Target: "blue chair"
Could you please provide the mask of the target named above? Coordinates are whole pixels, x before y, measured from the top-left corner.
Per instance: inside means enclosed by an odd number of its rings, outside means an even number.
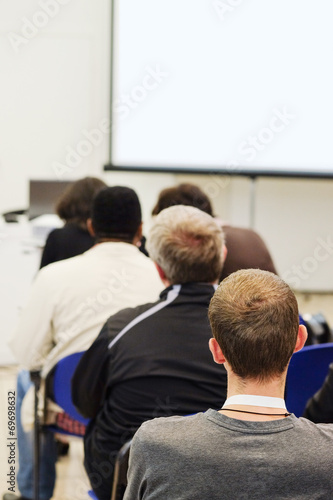
[[[52,400],[65,410],[68,415],[86,426],[90,420],[85,418],[78,413],[72,401],[71,392],[71,380],[78,364],[84,352],[79,352],[68,356],[60,360],[52,371],[51,384],[46,378],[46,388],[49,388],[52,394]],[[34,461],[35,468],[34,487],[35,491],[34,496],[34,500],[39,500],[39,441],[40,433],[44,428],[57,433],[83,437],[80,435],[70,433],[54,425],[44,426],[40,424],[37,409],[37,394],[40,382],[40,377],[38,372],[33,372],[32,379],[35,385],[35,457]],[[122,500],[127,483],[127,473],[129,453],[131,441],[125,443],[117,455],[115,467],[112,491],[112,500]],[[89,490],[87,495],[94,500],[98,500],[93,491]]]
[[[293,354],[288,370],[286,385],[286,403],[287,409],[298,417],[302,416],[307,402],[321,387],[327,375],[329,365],[333,360],[333,343],[321,344],[306,346],[301,350]]]
[[[65,410],[67,414],[74,419],[85,425],[89,424],[89,419],[84,418],[80,413],[78,413],[72,401],[71,392],[71,380],[78,364],[84,352],[79,352],[70,355],[60,360],[55,367],[53,374],[53,396],[54,400],[59,406]]]
[[[88,493],[89,497],[94,500],[98,500],[98,499],[95,494],[93,490],[89,490]]]
[[[51,372],[51,377],[47,377],[45,383],[46,398],[52,394],[52,400],[65,410],[68,415],[74,419],[85,425],[89,424],[89,419],[86,419],[79,414],[73,404],[71,396],[71,379],[80,360],[84,352],[79,352],[68,356],[60,360]],[[40,385],[40,372],[32,371],[30,375],[35,387],[35,414],[34,437],[34,500],[39,500],[39,467],[40,459],[39,455],[40,443],[40,435],[44,428],[56,433],[82,437],[82,435],[67,432],[55,425],[44,425],[40,421],[37,409],[38,401],[37,395]],[[88,493],[93,495],[93,491]]]

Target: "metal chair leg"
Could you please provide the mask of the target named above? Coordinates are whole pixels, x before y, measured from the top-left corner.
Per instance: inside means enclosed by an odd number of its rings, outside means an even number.
[[[34,423],[34,500],[39,500],[39,481],[40,459],[40,423],[38,409],[38,394],[40,386],[40,371],[31,371],[30,374],[31,379],[34,384],[35,391],[34,392],[34,414],[35,418]]]

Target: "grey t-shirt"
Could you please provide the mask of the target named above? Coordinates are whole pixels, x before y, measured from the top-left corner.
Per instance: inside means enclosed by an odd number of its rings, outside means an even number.
[[[325,424],[317,425],[303,418],[299,419],[292,415],[283,419],[260,422],[235,420],[211,409],[206,412],[187,417],[177,417],[161,418],[144,423],[134,437],[130,455],[129,483],[123,500],[245,500],[304,500],[333,500],[333,425]]]

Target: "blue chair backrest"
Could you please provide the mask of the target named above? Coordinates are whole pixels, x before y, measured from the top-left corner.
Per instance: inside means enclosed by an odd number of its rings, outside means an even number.
[[[288,369],[286,387],[286,403],[287,409],[298,417],[303,414],[307,402],[321,387],[327,375],[329,364],[333,362],[333,343],[320,344],[307,346],[301,350],[293,354]]]
[[[72,402],[71,391],[71,380],[77,366],[84,352],[75,353],[60,360],[56,365],[53,378],[53,393],[55,402],[69,414],[74,419],[86,425],[90,421],[78,413]]]

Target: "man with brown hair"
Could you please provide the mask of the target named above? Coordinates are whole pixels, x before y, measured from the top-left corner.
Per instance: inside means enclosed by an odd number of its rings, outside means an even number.
[[[251,229],[232,226],[216,218],[221,225],[224,232],[226,245],[228,251],[220,277],[220,282],[230,274],[240,269],[256,268],[272,272],[277,274],[271,255],[265,243],[258,233]],[[156,204],[152,211],[152,215],[156,215],[162,210],[171,206],[179,205],[194,206],[214,217],[211,201],[202,189],[194,184],[188,183],[182,183],[175,186],[163,189],[160,193]]]
[[[125,500],[174,498],[178,500],[224,500],[327,499],[332,497],[333,487],[332,466],[333,425],[317,425],[288,413],[283,399],[288,365],[292,354],[303,347],[307,336],[306,328],[299,324],[296,298],[287,284],[274,274],[264,271],[250,269],[236,272],[221,282],[210,303],[209,316],[214,337],[208,342],[216,364],[223,364],[228,374],[228,396],[219,412],[212,409],[194,416],[157,419],[143,424],[135,436],[131,448],[128,486],[125,495]]]

